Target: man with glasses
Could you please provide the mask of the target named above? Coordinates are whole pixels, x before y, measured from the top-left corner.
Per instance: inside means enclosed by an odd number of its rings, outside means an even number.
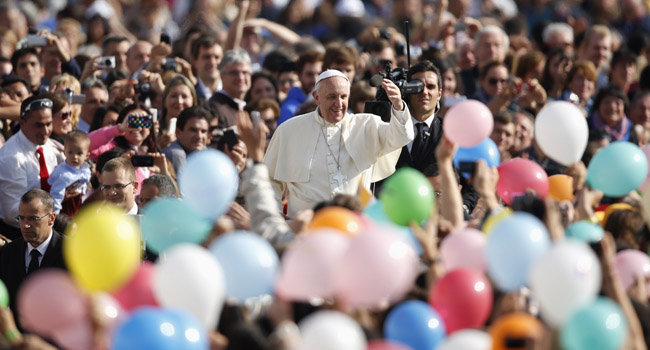
[[[22,195],[29,190],[37,188],[49,191],[48,177],[59,162],[58,154],[50,137],[53,128],[52,111],[53,104],[51,94],[44,94],[39,96],[32,96],[23,101],[21,108],[21,116],[19,121],[21,130],[9,139],[5,145],[0,150],[0,200],[0,215],[2,219],[0,226],[0,232],[9,238],[14,239],[20,237],[19,224],[17,220],[19,202]]]
[[[219,65],[219,69],[223,88],[212,95],[210,102],[214,104],[219,114],[219,128],[227,128],[236,125],[236,113],[244,109],[245,105],[244,99],[246,92],[251,88],[251,77],[252,73],[251,66],[251,61],[247,52],[241,49],[227,51]]]
[[[138,207],[135,200],[138,186],[138,182],[136,181],[135,170],[129,159],[123,157],[119,157],[110,160],[103,166],[101,174],[101,185],[99,188],[102,192],[103,197],[105,201],[112,203],[121,208],[130,215],[138,215]]]
[[[54,202],[49,193],[40,189],[33,189],[26,192],[20,199],[17,218],[20,225],[21,238],[16,239],[0,249],[0,278],[5,284],[9,293],[10,306],[17,320],[19,319],[15,302],[17,292],[26,277],[36,271],[46,268],[55,268],[67,270],[62,253],[62,235],[53,229],[56,216],[54,212]]]

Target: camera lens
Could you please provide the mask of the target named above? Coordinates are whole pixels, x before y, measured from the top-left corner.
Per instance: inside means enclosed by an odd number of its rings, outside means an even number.
[[[104,62],[105,67],[106,66],[110,66],[111,65],[111,61],[110,59],[106,59]]]

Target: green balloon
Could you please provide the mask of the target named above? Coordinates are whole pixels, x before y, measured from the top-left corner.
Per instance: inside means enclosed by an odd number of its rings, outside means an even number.
[[[563,326],[561,330],[560,339],[563,348],[569,350],[612,350],[619,349],[625,340],[628,329],[627,323],[622,311],[617,303],[605,297],[599,297],[594,303],[575,312]]]
[[[380,198],[386,215],[395,223],[402,226],[406,226],[412,221],[420,223],[428,218],[435,205],[435,197],[433,188],[425,176],[417,170],[410,168],[401,168],[388,178],[382,188]]]
[[[0,279],[0,306],[4,307],[8,307],[9,305],[9,296],[8,291],[4,283]]]

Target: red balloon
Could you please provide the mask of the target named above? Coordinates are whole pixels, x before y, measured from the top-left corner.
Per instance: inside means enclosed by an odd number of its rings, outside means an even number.
[[[499,178],[497,185],[497,191],[502,200],[507,204],[510,205],[514,197],[525,194],[526,190],[530,189],[534,190],[537,196],[542,199],[546,198],[549,188],[549,182],[548,177],[544,169],[539,165],[531,160],[520,158],[515,158],[501,164],[498,168]]]
[[[492,309],[493,298],[493,294],[491,285],[487,278],[480,272],[466,268],[459,268],[449,272],[436,282],[435,286],[429,291],[429,304],[437,310],[441,317],[445,325],[448,334],[461,329],[470,328],[478,328],[484,325]]]
[[[368,343],[368,345],[367,350],[410,350],[411,348],[410,347],[397,342],[381,339],[383,340],[374,340]]]
[[[132,310],[137,307],[146,305],[153,306],[157,306],[159,305],[154,295],[152,287],[154,271],[154,265],[148,262],[143,262],[138,269],[130,281],[111,295],[118,301],[123,308],[128,311]]]

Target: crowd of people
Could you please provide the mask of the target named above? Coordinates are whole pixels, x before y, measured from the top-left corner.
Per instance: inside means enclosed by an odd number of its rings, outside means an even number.
[[[647,283],[650,203],[645,196],[650,139],[650,2],[642,0],[563,2],[428,0],[171,0],[13,1],[0,3],[0,279],[7,288],[7,303],[0,292],[2,346],[19,349],[80,348],[74,339],[43,334],[23,319],[20,299],[21,287],[48,267],[76,273],[65,258],[66,236],[76,228],[75,216],[99,203],[109,203],[142,222],[151,219],[151,205],[169,197],[193,204],[217,198],[224,211],[204,218],[210,225],[196,245],[207,248],[224,236],[250,230],[272,246],[281,261],[273,298],[221,302],[201,336],[212,349],[300,349],[304,348],[579,349],[646,349],[650,335]],[[287,264],[310,242],[338,242],[317,232],[320,227],[340,230],[351,251],[371,242],[362,238],[376,233],[376,250],[385,241],[394,266],[405,266],[403,276],[352,264],[345,273],[347,286],[326,286],[336,292],[305,294]],[[596,285],[590,295],[568,280],[548,281],[532,259],[564,249],[576,253],[561,261],[584,256],[596,262]],[[581,128],[557,131],[573,146],[571,163],[551,149],[541,116],[552,106],[561,106]],[[86,315],[98,349],[129,343],[125,332],[104,329],[96,312]],[[592,312],[606,296],[621,323],[601,325],[599,315],[591,317],[591,328],[577,326],[580,311]],[[164,264],[166,247],[146,232],[142,241],[142,264]],[[525,242],[504,238],[519,219],[523,236],[530,225],[542,225],[544,238]],[[222,153],[228,164],[185,165],[212,149]],[[448,285],[463,303],[485,298],[485,303],[455,310],[439,286]],[[404,236],[411,239],[407,250],[418,257],[412,267],[395,253]],[[462,273],[473,282],[490,288],[469,292],[450,282]],[[451,131],[451,118],[462,118],[457,107],[482,115],[465,119],[464,131]],[[575,281],[587,281],[586,260],[559,269],[577,269]],[[565,236],[582,238],[591,252],[573,251]],[[618,153],[605,159],[617,169],[605,176],[604,151],[614,146]],[[369,265],[389,267],[378,250],[376,256],[361,258]],[[235,182],[232,198],[209,190]],[[368,275],[377,276],[365,286],[374,291],[349,291]],[[563,295],[580,295],[562,305],[546,288]],[[487,134],[472,144],[461,144],[478,130]],[[592,224],[589,236],[575,232],[584,221]],[[589,343],[582,334],[598,334],[603,341]],[[401,239],[393,240],[373,231],[389,230]],[[191,197],[201,186],[205,185],[204,201]],[[534,171],[534,186],[518,186]],[[527,257],[512,257],[509,248],[529,253]],[[644,256],[625,265],[631,251]],[[409,317],[395,321],[402,309],[412,312]],[[196,207],[196,218],[213,210]],[[194,211],[185,224],[195,230]],[[514,268],[528,268],[520,281]],[[429,302],[424,311],[411,301]],[[469,317],[483,308],[485,312],[470,322]],[[168,307],[162,299],[152,302],[160,308]],[[490,122],[469,123],[487,115]],[[427,207],[426,219],[414,214]],[[629,168],[616,162],[631,158]],[[562,308],[576,313],[556,316]],[[515,163],[524,170],[512,176]],[[348,335],[338,344],[336,332]],[[332,206],[345,211],[332,215]],[[479,101],[482,109],[467,105]],[[396,216],[412,218],[400,223]]]

